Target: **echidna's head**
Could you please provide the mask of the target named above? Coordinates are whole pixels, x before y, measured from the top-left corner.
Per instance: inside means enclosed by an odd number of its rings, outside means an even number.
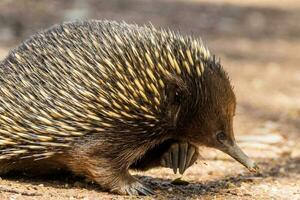
[[[183,77],[184,81],[180,84],[180,77],[177,83],[177,89],[170,88],[168,93],[173,95],[175,98],[177,94],[178,107],[169,108],[170,110],[175,109],[174,114],[177,108],[178,114],[178,126],[177,124],[178,135],[183,137],[196,145],[201,145],[215,148],[228,154],[249,169],[254,171],[257,168],[255,163],[246,156],[236,143],[233,131],[233,119],[235,114],[236,104],[236,99],[229,79],[226,73],[221,66],[220,63],[215,61],[214,57],[210,57],[205,60],[195,61],[193,63],[200,63],[202,72],[197,74],[197,70],[189,76]]]
[[[234,92],[227,75],[218,62],[213,61],[209,61],[203,71],[201,79],[201,84],[192,89],[195,91],[190,91],[190,96],[186,100],[186,107],[191,115],[185,115],[187,120],[183,123],[187,125],[186,133],[189,137],[189,140],[196,144],[216,148],[228,154],[245,166],[250,170],[254,170],[257,168],[254,162],[247,157],[236,143],[233,130],[233,119],[235,114],[236,104],[236,100]]]

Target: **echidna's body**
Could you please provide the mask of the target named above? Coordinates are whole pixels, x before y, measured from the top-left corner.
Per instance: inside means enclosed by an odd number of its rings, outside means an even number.
[[[120,193],[137,194],[150,192],[128,174],[128,168],[146,168],[159,165],[162,154],[174,143],[186,142],[190,145],[205,144],[213,146],[211,142],[202,135],[195,136],[199,120],[206,119],[217,123],[215,119],[219,116],[218,110],[223,100],[229,117],[234,111],[235,100],[227,76],[200,41],[173,33],[169,31],[157,30],[152,27],[140,27],[123,23],[103,21],[91,21],[64,24],[36,34],[12,52],[0,65],[0,169],[3,173],[12,170],[23,170],[22,163],[29,169],[46,163],[53,168],[66,167],[74,172],[88,176],[104,187]],[[210,125],[203,125],[206,130],[213,129]]]

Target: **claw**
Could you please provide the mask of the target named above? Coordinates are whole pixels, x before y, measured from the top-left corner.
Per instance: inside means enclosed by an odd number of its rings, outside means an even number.
[[[184,144],[180,144],[180,151],[179,149],[180,153],[179,166],[179,173],[182,174],[183,174],[186,169],[185,167],[186,163],[187,156],[188,144],[186,143],[182,143]]]
[[[138,191],[134,190],[134,189],[130,187],[126,189],[126,193],[131,196],[135,196],[138,195]]]
[[[193,165],[197,159],[198,158],[198,154],[196,153],[194,153],[192,158],[188,166],[189,167]]]
[[[151,189],[145,186],[142,186],[135,189],[138,191],[138,194],[146,196],[155,195],[155,192]]]
[[[155,192],[151,189],[139,182],[136,182],[128,186],[125,190],[128,195],[133,196],[142,195],[146,196],[155,195]]]
[[[160,163],[161,161],[161,166],[173,169],[173,170],[176,175],[177,171],[177,167],[179,169],[179,173],[182,174],[197,160],[198,155],[197,148],[194,146],[188,143],[174,143],[165,153],[162,157]]]
[[[192,161],[193,156],[195,153],[195,148],[193,146],[189,146],[187,155],[186,162],[184,170],[186,170],[190,165],[191,159]]]
[[[172,167],[175,174],[177,173],[178,163],[178,159],[179,149],[178,144],[174,144],[176,145],[172,146],[172,150],[171,155],[172,153],[172,159],[171,157],[172,161]]]

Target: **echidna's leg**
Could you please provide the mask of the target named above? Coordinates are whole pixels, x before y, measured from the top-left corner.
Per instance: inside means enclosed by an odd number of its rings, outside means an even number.
[[[175,143],[173,144],[172,144],[168,151],[163,154],[161,161],[161,165],[165,167],[172,168],[175,174],[177,173],[177,168],[179,168],[179,173],[182,174],[184,173],[186,169],[190,167],[197,159],[199,155],[198,150],[198,148],[191,144],[187,143]]]
[[[90,174],[88,175],[91,179],[95,181],[100,185],[107,189],[108,189],[112,192],[124,195],[151,195],[155,194],[154,191],[129,174],[128,170],[124,170],[116,171],[110,167],[105,169],[105,170],[101,167],[98,166],[99,170],[93,171],[91,171],[95,169],[94,168],[86,169],[88,170]]]
[[[68,166],[71,171],[77,174],[86,176],[93,181],[97,183],[103,188],[119,194],[128,195],[150,195],[155,193],[151,189],[144,185],[132,176],[130,175],[126,166],[116,160],[114,155],[109,154],[105,154],[105,149],[103,144],[101,149],[99,153],[99,145],[89,144],[85,144],[71,150],[68,156],[61,158],[60,161],[61,162]]]

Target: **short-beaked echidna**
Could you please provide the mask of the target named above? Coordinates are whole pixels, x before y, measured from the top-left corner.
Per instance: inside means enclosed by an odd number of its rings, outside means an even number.
[[[236,105],[235,96],[228,77],[217,60],[210,53],[200,40],[161,29],[156,29],[152,26],[140,26],[108,21],[87,21],[68,23],[57,25],[45,31],[37,33],[10,53],[0,64],[0,172],[20,171],[46,173],[58,169],[68,169],[74,173],[86,176],[105,188],[120,194],[153,194],[152,190],[141,183],[129,174],[128,169],[138,169],[143,170],[158,166],[170,167],[182,173],[197,160],[198,153],[197,146],[202,145],[216,148],[227,153],[250,169],[254,169],[255,165],[236,145],[232,128],[232,123]]]

